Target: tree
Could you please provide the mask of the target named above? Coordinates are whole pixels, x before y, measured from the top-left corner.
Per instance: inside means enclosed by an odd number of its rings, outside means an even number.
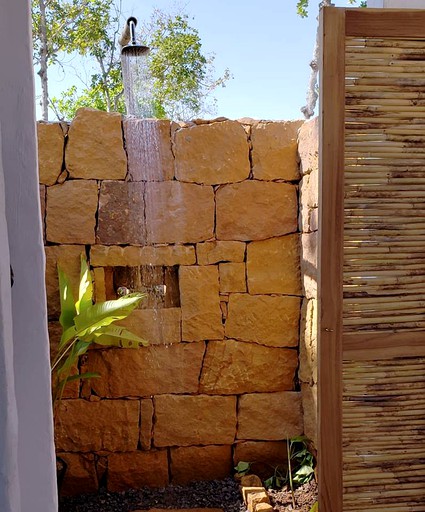
[[[298,0],[297,3],[297,13],[302,17],[307,17],[308,15],[309,0]],[[367,2],[365,1],[361,1],[360,3],[360,7],[366,7]],[[356,4],[358,0],[348,0],[350,4]]]
[[[125,112],[118,35],[122,24],[120,4],[113,0],[73,0],[65,5],[72,5],[75,15],[72,27],[84,36],[84,47],[79,47],[82,37],[73,36],[71,41],[65,35],[58,40],[56,27],[59,10],[56,4],[63,5],[63,1],[33,0],[33,5],[37,4],[37,8],[33,8],[33,19],[36,35],[35,56],[34,61],[40,65],[43,89],[43,118],[47,117],[47,107],[48,101],[59,119],[71,119],[78,108],[83,106],[97,108],[103,110]],[[224,86],[230,75],[227,69],[220,78],[214,78],[213,55],[204,55],[198,31],[189,25],[189,18],[185,13],[169,14],[157,9],[153,14],[150,20],[141,27],[142,42],[152,48],[148,58],[148,65],[152,87],[152,102],[153,114],[157,117],[169,117],[173,119],[184,119],[206,113],[211,106],[211,93],[219,86]],[[60,64],[60,56],[75,53],[82,55],[84,70],[91,69],[90,79],[85,80],[81,73],[77,73],[84,87],[74,85],[55,98],[49,98],[47,87],[47,68],[49,64]],[[40,2],[48,4],[50,16],[42,23],[43,16],[39,6]],[[88,24],[93,30],[87,30],[87,9],[89,5],[97,15],[92,17]],[[41,65],[43,51],[49,55],[48,59]],[[49,41],[44,46],[48,51],[43,50],[43,41]],[[47,30],[44,38],[43,25]]]
[[[112,0],[31,0],[33,32],[33,61],[41,81],[42,94],[41,99],[43,120],[48,120],[49,95],[48,78],[48,68],[53,65],[61,65],[61,55],[75,52],[81,55],[86,55],[88,50],[100,43],[105,37],[104,27],[110,22]]]

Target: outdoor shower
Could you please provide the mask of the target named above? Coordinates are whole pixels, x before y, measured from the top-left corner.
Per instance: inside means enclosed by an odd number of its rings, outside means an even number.
[[[137,25],[137,19],[134,17],[129,17],[126,22],[126,24],[122,33],[119,43],[121,47],[121,55],[136,57],[144,55],[149,53],[150,49],[146,46],[137,44],[135,33],[135,29]]]
[[[151,79],[147,59],[150,51],[149,47],[137,43],[135,31],[138,20],[134,17],[127,18],[127,21],[119,41],[121,48],[121,60],[125,100],[127,113],[139,117],[145,118],[153,116],[151,88]]]

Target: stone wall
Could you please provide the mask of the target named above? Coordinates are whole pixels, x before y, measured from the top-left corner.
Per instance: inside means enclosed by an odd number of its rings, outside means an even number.
[[[318,231],[318,191],[319,187],[318,154],[318,117],[302,125],[299,134],[298,146],[300,161],[300,170],[302,177],[300,184],[300,204],[299,227],[301,234],[301,265],[303,289],[303,300],[300,330],[300,359],[299,378],[301,385],[305,434],[317,445],[317,253]]]
[[[113,492],[144,485],[153,486],[224,477],[239,460],[265,462],[273,466],[285,458],[287,438],[304,432],[302,401],[310,407],[313,380],[308,374],[312,353],[305,349],[313,340],[303,333],[301,349],[301,372],[298,376],[300,313],[312,319],[315,309],[307,279],[302,283],[300,271],[300,235],[305,242],[313,237],[315,212],[305,198],[309,193],[308,181],[314,176],[303,164],[301,230],[297,223],[300,173],[297,156],[297,132],[301,122],[266,122],[218,120],[180,125],[167,121],[124,119],[119,115],[81,109],[70,125],[39,123],[40,190],[45,233],[47,266],[46,275],[52,353],[60,335],[56,264],[71,276],[76,293],[80,253],[88,255],[93,272],[96,300],[116,298],[118,286],[147,291],[149,296],[124,324],[149,341],[151,346],[137,350],[123,349],[91,350],[75,371],[98,371],[102,377],[80,385],[77,381],[68,386],[61,407],[56,433],[57,451],[69,466],[63,493],[95,492],[101,484]],[[306,422],[306,432],[312,436],[313,426]]]

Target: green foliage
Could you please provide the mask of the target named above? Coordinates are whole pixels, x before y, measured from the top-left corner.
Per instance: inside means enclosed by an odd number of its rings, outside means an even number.
[[[251,467],[251,463],[242,461],[240,461],[234,468],[237,475],[240,477],[244,476],[250,472]]]
[[[62,334],[58,348],[58,352],[52,364],[53,390],[53,397],[54,403],[61,398],[66,384],[75,380],[81,380],[99,377],[98,373],[88,373],[71,375],[71,371],[76,367],[80,356],[84,355],[92,344],[97,344],[110,347],[136,348],[147,345],[146,341],[122,327],[110,325],[116,321],[125,319],[138,305],[145,295],[140,293],[134,293],[118,299],[94,304],[92,300],[93,288],[91,273],[84,256],[82,254],[78,300],[74,301],[68,277],[58,268],[61,311],[60,322],[62,329]]]
[[[49,64],[59,63],[59,52],[71,53],[75,51],[82,55],[86,55],[93,45],[103,41],[105,37],[105,27],[110,23],[110,10],[114,0],[31,0],[31,6],[33,33],[33,55],[35,63],[39,62],[43,26],[40,6],[44,5],[46,22],[45,27],[47,38],[48,58]]]
[[[308,448],[309,440],[304,436],[297,436],[287,441],[288,461],[288,467],[279,466],[275,466],[273,475],[264,481],[265,488],[273,488],[278,489],[286,485],[293,491],[297,487],[310,481],[314,475],[314,458]]]
[[[265,488],[270,489],[268,488],[275,489],[280,489],[287,484],[288,480],[288,467],[279,465],[274,468],[274,472],[272,476],[267,479],[263,482]]]
[[[318,512],[319,508],[318,506],[318,502],[315,502],[310,510],[310,512]]]
[[[155,10],[149,25],[144,28],[143,32],[148,45],[151,49],[148,59],[148,64],[153,83],[153,103],[158,117],[168,117],[174,119],[186,119],[198,115],[205,110],[205,98],[215,89],[219,86],[223,86],[230,77],[228,69],[223,76],[217,79],[212,79],[214,57],[203,55],[201,40],[198,30],[189,25],[189,17],[185,14],[169,15],[159,10]]]
[[[34,65],[40,62],[41,20],[39,2],[45,2],[48,7],[46,14],[49,65],[60,65],[65,55],[79,55],[85,60],[84,71],[91,76],[86,81],[80,72],[83,87],[72,86],[57,97],[50,98],[50,104],[59,119],[72,119],[79,107],[90,107],[102,110],[125,113],[118,36],[123,23],[120,4],[117,0],[76,0],[60,1],[32,0],[32,11],[34,31]],[[156,9],[150,20],[141,27],[142,43],[152,48],[148,58],[148,66],[152,83],[152,111],[157,118],[186,119],[207,113],[211,107],[210,96],[217,87],[222,86],[231,78],[227,69],[221,77],[214,78],[213,55],[205,55],[202,50],[201,38],[198,31],[190,26],[189,17],[183,13],[172,15]]]
[[[309,0],[298,0],[296,6],[298,15],[302,17],[307,17],[308,15]],[[367,7],[367,1],[360,1],[360,7]],[[357,4],[357,0],[349,0],[347,1],[351,4]]]
[[[314,472],[314,458],[308,448],[309,439],[304,436],[298,436],[289,440],[288,447],[288,459],[291,464],[291,469],[290,473],[294,486],[297,487],[308,482],[313,478]]]

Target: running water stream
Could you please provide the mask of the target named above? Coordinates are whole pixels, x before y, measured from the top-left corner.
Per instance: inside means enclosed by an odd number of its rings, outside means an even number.
[[[152,81],[149,70],[147,58],[147,53],[138,54],[137,52],[126,52],[121,55],[122,71],[124,88],[124,92],[127,114],[136,116],[142,118],[148,118],[153,116],[152,97]]]

